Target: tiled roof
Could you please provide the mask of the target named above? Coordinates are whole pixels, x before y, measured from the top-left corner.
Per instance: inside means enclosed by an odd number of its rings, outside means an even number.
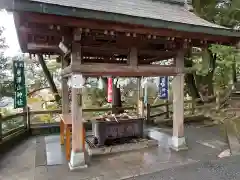
[[[226,28],[209,22],[203,19],[188,11],[183,4],[183,0],[30,0],[32,1],[57,5],[71,7],[76,8],[93,10],[102,12],[106,12],[125,15],[142,18],[148,18],[152,19],[185,24],[215,28],[225,29]]]

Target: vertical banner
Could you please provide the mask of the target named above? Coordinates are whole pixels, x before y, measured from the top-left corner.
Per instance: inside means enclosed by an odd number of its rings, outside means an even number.
[[[148,85],[146,84],[144,88],[144,104],[146,105],[148,102]]]
[[[168,99],[168,80],[169,82],[168,76],[161,76],[163,77],[159,77],[159,98],[162,99]]]
[[[14,83],[14,88],[15,92],[14,97],[14,108],[22,108],[26,106],[26,90],[25,81],[24,66],[24,62],[22,61],[13,61],[13,65]]]
[[[109,103],[112,102],[112,85],[113,81],[112,83],[112,78],[108,78],[108,101]]]

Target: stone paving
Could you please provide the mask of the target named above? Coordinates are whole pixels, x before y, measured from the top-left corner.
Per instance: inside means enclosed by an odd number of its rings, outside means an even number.
[[[0,180],[33,180],[34,178],[35,162],[36,146],[36,142],[35,138],[30,138],[18,146],[8,153],[5,157],[0,159]]]
[[[240,178],[240,157],[239,155],[237,156],[224,158],[224,159],[208,161],[209,162],[204,162],[200,161],[200,162],[188,165],[180,166],[181,167],[172,168],[148,174],[141,176],[125,179],[128,180],[239,180]]]
[[[58,158],[63,156],[59,143],[59,137],[57,136],[42,137],[32,138],[26,141],[12,151],[0,161],[0,180],[61,180],[97,180],[134,179],[138,178],[143,179],[149,179],[153,174],[153,177],[160,177],[163,179],[169,179],[167,175],[171,174],[176,168],[176,177],[173,172],[173,178],[177,179],[177,173],[189,173],[191,178],[191,174],[190,171],[185,171],[183,167],[188,167],[197,172],[199,172],[193,167],[198,168],[202,162],[205,166],[210,160],[214,161],[218,159],[217,156],[219,153],[227,148],[226,144],[219,134],[219,127],[199,128],[186,128],[186,133],[189,150],[180,152],[172,152],[165,143],[164,147],[162,142],[159,147],[149,148],[138,151],[135,151],[102,156],[91,158],[91,162],[88,168],[74,172],[70,172],[66,162],[64,158],[60,159]],[[166,140],[171,137],[166,135]],[[163,173],[163,177],[158,175]],[[170,130],[166,130],[170,134]]]

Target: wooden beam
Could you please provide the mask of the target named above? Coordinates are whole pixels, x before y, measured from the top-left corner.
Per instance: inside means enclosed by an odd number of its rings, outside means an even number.
[[[26,48],[22,50],[24,51],[22,52],[28,52],[30,54],[43,54],[48,55],[52,54],[56,55],[56,54],[60,55],[61,53],[60,49],[56,46],[54,46],[42,44],[28,43]]]
[[[177,68],[175,67],[158,66],[154,65],[142,66],[130,66],[126,65],[98,63],[93,63],[95,64],[82,64],[76,65],[63,69],[62,74],[64,76],[68,76],[72,73],[81,73],[87,76],[95,76],[100,75],[98,76],[108,75],[119,76],[128,77],[149,76],[173,75],[173,76],[177,74],[179,72]]]
[[[19,26],[20,28],[21,24],[21,15],[19,13],[13,12],[14,22],[16,29],[17,33],[18,41],[20,45],[21,50],[24,52],[26,52],[27,48],[27,44],[28,40],[27,35],[26,33],[21,33],[18,29]]]
[[[188,38],[197,39],[202,40],[200,39],[207,40],[216,42],[220,42],[233,43],[235,40],[235,38],[207,34],[201,33],[197,33],[183,32],[174,30],[166,29],[159,29],[155,28],[145,27],[141,25],[135,25],[105,21],[76,18],[63,16],[59,16],[47,14],[41,14],[35,13],[25,12],[21,14],[27,18],[25,19],[29,22],[39,23],[44,24],[56,24],[56,22],[60,25],[68,26],[73,27],[89,28],[93,29],[112,30],[119,32],[123,32],[141,34],[150,34],[154,36],[174,37],[179,38]]]
[[[61,52],[57,51],[51,51],[44,49],[40,49],[42,50],[29,50],[28,52],[29,54],[34,56],[34,55],[38,54],[47,55],[61,55]]]
[[[58,30],[43,28],[32,28],[31,26],[31,28],[23,26],[20,26],[18,29],[20,32],[28,34],[36,34],[50,36],[56,36],[60,37],[69,35],[72,32],[68,31]]]
[[[59,48],[55,45],[43,44],[31,43],[27,43],[27,47],[29,51],[39,50],[44,49],[49,49],[51,51],[59,51]]]
[[[127,66],[127,59],[123,58],[123,59],[115,57],[105,57],[87,56],[83,56],[83,60],[82,58],[83,64],[92,63],[103,63],[120,64],[126,64]],[[149,65],[154,62],[159,61],[171,59],[175,57],[177,55],[174,53],[169,54],[152,58],[147,59],[143,59],[141,56],[141,60],[139,57],[138,64],[139,65]]]
[[[158,61],[170,59],[176,57],[177,52],[173,52],[169,51],[165,53],[160,56],[154,57],[155,58],[150,58],[143,60],[140,61],[140,64],[148,64]]]
[[[87,53],[92,53],[92,55],[95,54],[97,56],[112,55],[114,54],[127,55],[129,54],[129,50],[128,48],[124,49],[109,46],[109,47],[90,46],[89,46],[82,46],[82,52],[84,56],[86,52]],[[142,56],[147,55],[151,57],[154,56],[163,56],[164,54],[168,54],[172,52],[173,51],[159,50],[143,49],[139,49],[138,52],[138,56]],[[175,53],[176,55],[176,52]]]
[[[61,37],[57,36],[49,36],[45,35],[33,34],[26,34],[27,36],[27,42],[30,43],[45,44],[58,45],[61,40]],[[24,34],[23,32],[22,34]]]
[[[84,56],[83,59],[83,63],[105,63],[120,64],[126,64],[127,66],[127,60],[124,60],[120,59],[122,60],[118,60],[115,58],[116,59],[112,58],[111,59],[109,58],[105,58],[97,59],[99,58],[84,59]]]
[[[108,46],[109,47],[113,47],[121,49],[125,49],[126,47],[130,48],[130,47],[134,46],[140,49],[153,49],[157,48],[157,50],[166,49],[170,50],[172,46],[175,42],[173,41],[168,41],[166,37],[159,37],[156,39],[149,39],[148,40],[147,35],[139,35],[136,37],[129,36],[131,37],[126,36],[125,33],[117,33],[117,35],[113,37],[113,36],[106,35],[104,34],[99,37],[97,36],[100,36],[93,33],[92,34],[92,29],[90,34],[84,36],[83,34],[82,38],[81,43],[84,46],[100,46],[104,47]],[[104,33],[103,30],[102,33]]]
[[[171,51],[175,49],[175,50],[180,48],[184,41],[188,41],[191,46],[199,47],[203,47],[207,43],[213,44],[217,42],[211,41],[206,41],[203,39],[196,39],[186,38],[188,39],[182,38],[158,36],[156,39],[149,39],[146,35],[140,34],[139,33],[137,37],[127,36],[123,33],[117,33],[117,35],[113,37],[114,36],[105,35],[103,30],[97,33],[93,33],[94,31],[95,30],[91,30],[89,34],[84,36],[84,33],[82,37],[81,44],[84,46],[98,46],[107,47],[104,45],[108,45],[108,47],[113,47],[123,49],[127,47],[129,47],[129,48],[133,46],[137,47],[138,49],[142,49],[163,50],[167,50]]]
[[[114,47],[109,47],[93,46],[82,46],[83,56],[85,52],[86,53],[90,52],[97,55],[102,56],[100,55],[113,54],[123,54],[127,55],[129,50],[126,48],[127,49],[122,49]]]

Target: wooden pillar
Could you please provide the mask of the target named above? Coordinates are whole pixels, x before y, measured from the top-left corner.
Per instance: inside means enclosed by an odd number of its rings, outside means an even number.
[[[30,117],[31,119],[30,114],[30,109],[27,105],[25,110],[26,112],[26,126],[28,131],[31,132],[31,122],[30,119],[31,121]]]
[[[2,120],[3,118],[1,112],[0,114],[0,142],[1,142],[3,137],[2,126]]]
[[[130,50],[128,58],[129,65],[132,66],[137,66],[138,64],[138,51],[136,47],[131,47]]]
[[[179,70],[179,74],[176,76],[174,78],[172,82],[173,100],[173,131],[172,144],[172,148],[177,151],[187,148],[184,135],[184,76],[183,72],[184,66],[184,49],[180,50],[179,51],[176,58],[176,65]]]
[[[72,108],[71,106],[72,112],[72,151],[77,153],[78,152],[82,152],[83,150],[83,145],[82,138],[83,140],[82,134],[83,126],[82,109],[82,90],[83,89],[79,88],[72,87]]]
[[[69,106],[69,99],[68,92],[69,94],[68,87],[68,80],[67,78],[62,76],[61,86],[62,86],[61,96],[62,114],[65,115],[63,114],[68,114],[69,112],[70,107]],[[63,145],[64,145],[64,140],[65,126],[63,120],[61,120],[60,123],[60,144]],[[61,56],[61,60],[62,70],[67,67],[68,64],[66,60],[62,57]]]
[[[62,114],[68,114],[70,109],[69,102],[69,97],[68,92],[69,94],[68,87],[68,79],[64,77],[62,77],[62,83],[61,81],[62,85]],[[62,59],[62,69],[66,68],[68,64],[66,60],[63,57]]]
[[[137,114],[140,116],[144,116],[144,112],[143,95],[143,88],[141,86],[141,77],[138,77],[137,80]],[[128,60],[128,64],[131,66],[136,67],[138,64],[138,51],[136,47],[131,47],[129,51]]]
[[[73,72],[72,79],[72,102],[71,106],[72,120],[72,149],[70,161],[69,165],[70,169],[76,169],[86,167],[85,156],[84,149],[84,145],[85,139],[83,125],[82,104],[82,78],[81,74]],[[72,48],[71,61],[71,65],[80,64],[81,64],[81,45],[79,44],[73,43]]]

